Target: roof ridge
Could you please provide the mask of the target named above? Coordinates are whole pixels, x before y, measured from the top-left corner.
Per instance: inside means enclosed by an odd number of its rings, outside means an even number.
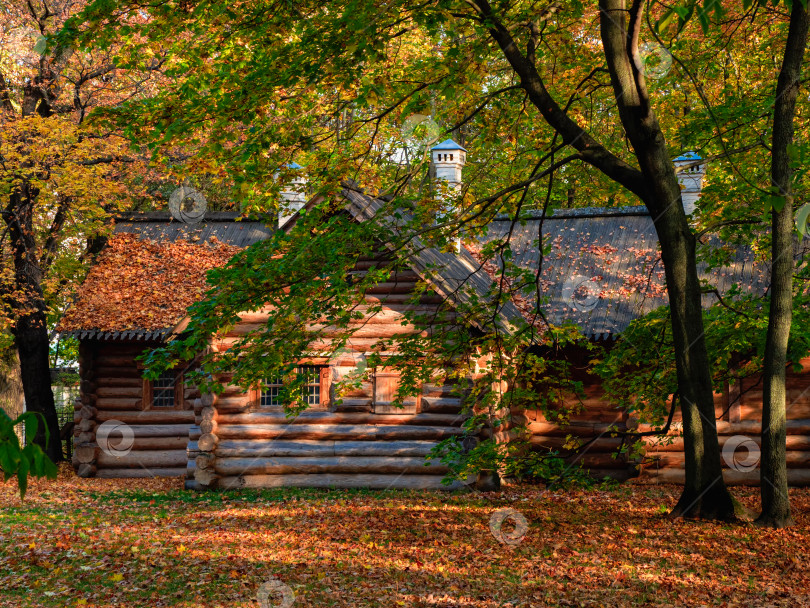
[[[552,209],[548,215],[544,215],[543,210],[532,210],[524,211],[517,220],[548,219],[585,218],[612,217],[649,216],[649,210],[644,206],[624,206],[622,207],[594,207],[572,208]],[[516,218],[508,214],[499,214],[495,216],[494,220],[499,221],[511,221]]]
[[[180,224],[184,223],[175,219],[169,211],[151,211],[147,212],[132,212],[114,216],[115,222],[163,222]],[[204,216],[200,223],[213,222],[232,222],[241,219],[245,221],[258,221],[238,212],[208,212]]]

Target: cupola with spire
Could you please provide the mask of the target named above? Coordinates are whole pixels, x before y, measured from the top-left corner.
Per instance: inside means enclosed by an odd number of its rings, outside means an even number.
[[[706,164],[701,162],[703,159],[699,155],[691,151],[676,157],[673,161],[680,186],[681,186],[681,196],[685,212],[688,217],[695,211],[697,201],[700,197],[704,179],[706,172]]]
[[[451,187],[459,187],[462,181],[462,169],[466,162],[466,149],[451,139],[448,139],[443,142],[438,144],[431,149],[431,159],[434,169],[434,175],[437,180],[445,180]]]

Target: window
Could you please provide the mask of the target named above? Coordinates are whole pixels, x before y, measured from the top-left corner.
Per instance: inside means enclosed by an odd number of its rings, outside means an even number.
[[[304,383],[300,390],[300,402],[311,407],[324,406],[328,400],[328,367],[310,366],[299,366],[294,369],[293,374],[304,377]],[[284,384],[283,378],[275,378],[267,381],[262,387],[259,397],[259,406],[264,407],[280,407],[285,405],[282,399],[282,391]]]
[[[151,381],[144,379],[144,388],[143,392],[144,402],[144,409],[163,409],[182,408],[184,402],[183,395],[183,388],[182,375],[173,369],[162,373],[155,379]]]
[[[175,400],[175,387],[177,379],[176,374],[171,371],[162,373],[152,384],[152,407],[173,407],[176,405]]]

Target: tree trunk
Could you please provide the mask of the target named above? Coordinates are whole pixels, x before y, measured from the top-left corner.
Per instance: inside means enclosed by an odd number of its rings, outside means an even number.
[[[765,352],[761,445],[762,455],[760,477],[762,511],[756,523],[778,529],[793,524],[788,493],[786,453],[786,404],[785,381],[788,344],[792,319],[794,262],[792,170],[788,150],[793,141],[795,108],[808,33],[808,11],[801,2],[794,2],[782,66],[777,83],[773,122],[771,178],[773,186],[782,200],[782,209],[772,211],[772,246],[771,291],[768,329]]]
[[[41,446],[50,459],[56,462],[63,460],[58,422],[50,379],[48,332],[44,313],[39,312],[18,319],[13,330],[20,360],[21,376],[27,411],[40,413],[44,419],[45,427],[41,420],[34,442]],[[49,436],[46,443],[45,425]]]
[[[731,519],[735,517],[736,505],[724,482],[715,419],[713,390],[709,360],[704,339],[700,285],[697,272],[695,249],[696,241],[684,212],[680,189],[663,133],[649,99],[638,43],[645,2],[634,0],[629,11],[623,0],[600,0],[600,19],[601,37],[622,124],[631,143],[646,185],[642,200],[651,213],[660,243],[668,293],[678,381],[678,389],[683,417],[685,460],[685,481],[683,493],[672,513],[671,517],[697,517],[709,519]]]
[[[676,204],[664,209],[655,222],[661,246],[666,277],[675,352],[679,395],[683,424],[685,464],[685,482],[682,494],[670,517],[697,517],[711,519],[732,519],[735,515],[735,503],[724,482],[716,427],[713,389],[709,362],[704,337],[701,301],[701,291],[697,273],[695,254],[696,241],[686,221],[677,181],[674,185],[678,190],[662,200],[676,200]],[[661,205],[650,204],[651,213],[657,213]]]
[[[24,400],[23,389],[20,374],[20,368],[18,356],[16,351],[10,348],[7,352],[0,354],[0,408],[13,420],[20,416],[24,411]]]
[[[2,215],[7,226],[13,255],[15,272],[14,291],[6,296],[7,302],[14,315],[12,330],[20,361],[21,376],[27,411],[36,412],[43,415],[34,442],[41,446],[50,459],[57,463],[63,459],[58,421],[51,384],[49,358],[49,339],[46,318],[46,306],[42,289],[42,272],[39,266],[33,224],[33,206],[39,191],[24,178],[9,197],[9,202]]]

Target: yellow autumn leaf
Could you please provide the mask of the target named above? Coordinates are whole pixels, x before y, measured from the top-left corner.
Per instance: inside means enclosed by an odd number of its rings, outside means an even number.
[[[124,576],[120,573],[117,573],[110,577],[111,581],[115,582],[119,582],[123,580]]]

